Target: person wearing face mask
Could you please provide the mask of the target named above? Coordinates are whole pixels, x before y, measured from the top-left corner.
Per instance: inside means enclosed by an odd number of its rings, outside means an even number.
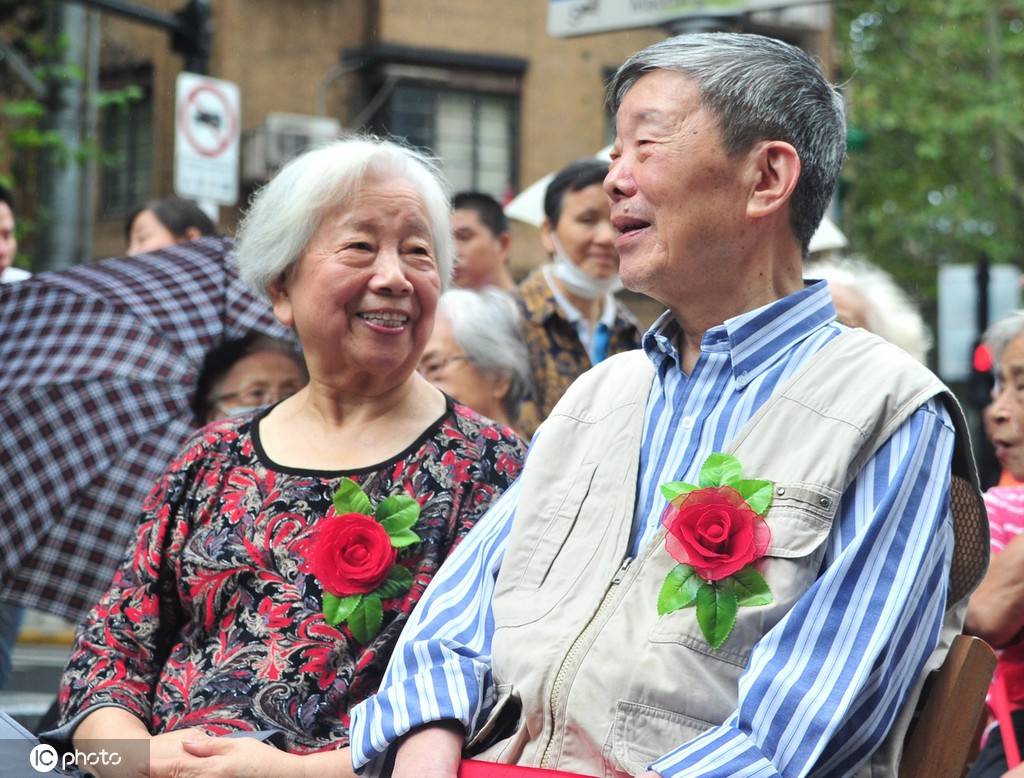
[[[533,396],[522,404],[519,427],[531,435],[576,378],[611,355],[640,347],[640,332],[632,314],[613,294],[622,287],[618,274],[619,259],[614,244],[616,233],[610,219],[610,205],[602,186],[609,167],[607,161],[590,159],[575,161],[554,175],[544,197],[545,218],[541,228],[541,242],[553,261],[530,274],[519,286],[524,323],[524,334],[529,350],[533,379]]]
[[[308,377],[302,358],[285,342],[257,333],[251,333],[242,338],[228,340],[212,349],[205,356],[191,404],[197,425],[202,426],[219,419],[241,415],[278,402],[292,395],[306,384]]]

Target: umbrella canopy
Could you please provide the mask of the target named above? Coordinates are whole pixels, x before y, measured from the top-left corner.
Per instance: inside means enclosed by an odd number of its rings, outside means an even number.
[[[504,211],[508,218],[527,223],[539,228],[544,219],[543,202],[547,187],[556,173],[552,172],[535,181],[523,190],[505,206]],[[831,219],[825,215],[821,224],[811,239],[809,246],[809,253],[842,249],[847,245],[847,239]],[[595,159],[610,160],[611,146],[607,146],[594,155]]]
[[[208,238],[156,252],[38,275],[19,283],[0,287],[0,597],[78,621],[106,589],[134,533],[144,498],[194,428],[188,402],[204,355],[212,346],[253,331],[294,341],[292,333],[277,322],[267,302],[256,297],[240,282],[229,254],[233,242],[223,238]]]

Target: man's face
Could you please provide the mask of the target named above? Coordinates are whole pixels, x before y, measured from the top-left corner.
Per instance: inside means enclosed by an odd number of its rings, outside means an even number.
[[[0,202],[0,274],[12,265],[17,251],[17,242],[15,236],[15,221],[14,214],[6,202]]]
[[[612,221],[619,234],[616,244],[620,257],[620,274],[626,287],[647,294],[670,306],[691,295],[699,295],[721,282],[720,275],[729,265],[718,261],[733,255],[746,226],[746,205],[749,188],[745,181],[746,157],[731,158],[723,147],[717,120],[704,108],[695,81],[675,71],[656,70],[640,78],[625,96],[616,115],[617,137],[612,153],[612,165],[603,187],[612,201]]]
[[[495,283],[507,258],[508,248],[499,236],[495,236],[481,220],[476,210],[466,208],[454,210],[453,225],[457,257],[454,270],[454,283],[460,287],[476,289]]]

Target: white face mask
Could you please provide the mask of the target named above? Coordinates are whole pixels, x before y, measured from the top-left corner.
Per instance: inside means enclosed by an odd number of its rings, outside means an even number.
[[[618,274],[602,279],[592,277],[569,259],[556,235],[552,229],[551,238],[555,248],[552,269],[556,278],[562,283],[568,292],[584,299],[595,299],[602,298],[623,288],[621,280]]]

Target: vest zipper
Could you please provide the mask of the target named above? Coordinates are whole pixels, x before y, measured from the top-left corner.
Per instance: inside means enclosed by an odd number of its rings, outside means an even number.
[[[582,631],[573,642],[554,679],[550,696],[550,705],[552,721],[552,732],[542,754],[540,768],[550,768],[552,760],[552,748],[555,737],[555,729],[562,700],[562,693],[569,673],[576,669],[578,655],[582,653],[582,647],[592,631],[600,627],[601,617],[614,598],[615,589],[621,582],[633,558],[625,557],[612,579],[597,609]]]

